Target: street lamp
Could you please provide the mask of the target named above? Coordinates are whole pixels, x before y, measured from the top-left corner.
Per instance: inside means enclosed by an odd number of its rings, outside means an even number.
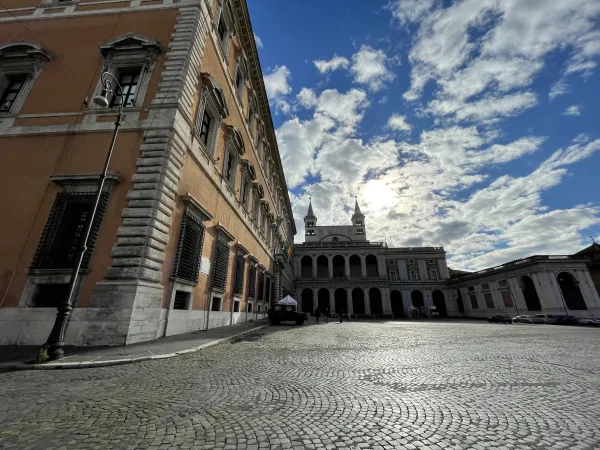
[[[49,360],[58,360],[63,358],[64,354],[63,348],[65,344],[64,339],[69,319],[72,309],[72,305],[80,269],[85,252],[88,250],[87,245],[94,220],[99,204],[109,165],[119,128],[121,123],[123,108],[123,96],[122,89],[116,77],[108,72],[104,72],[101,76],[101,81],[104,88],[101,95],[96,95],[93,100],[94,104],[105,109],[109,106],[109,101],[106,95],[110,93],[113,96],[119,95],[118,113],[110,146],[101,175],[95,198],[93,207],[83,235],[83,240],[79,249],[71,275],[68,288],[68,295],[64,303],[57,307],[58,311],[55,322],[47,341],[42,348],[47,348]],[[113,81],[118,88],[118,92],[112,88]]]
[[[563,290],[562,292],[561,284],[564,280],[564,278],[558,278],[557,276],[556,280],[557,280],[558,289],[560,293],[561,298],[563,305],[563,307],[565,311],[565,315],[567,316],[569,315],[564,297]]]

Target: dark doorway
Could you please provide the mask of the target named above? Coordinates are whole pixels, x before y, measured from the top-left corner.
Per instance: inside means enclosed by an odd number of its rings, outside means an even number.
[[[447,317],[447,310],[445,301],[445,297],[442,291],[438,290],[436,290],[432,292],[433,302],[440,317]]]
[[[353,314],[365,314],[365,310],[364,295],[363,289],[359,288],[355,288],[352,292]]]
[[[313,276],[312,268],[313,260],[312,262],[312,257],[308,256],[304,256],[301,260],[301,278],[306,279],[312,278]]]
[[[535,285],[532,279],[528,276],[523,276],[521,279],[521,287],[525,300],[528,311],[541,311],[541,305]]]
[[[414,290],[411,294],[411,298],[412,304],[414,307],[419,308],[424,305],[424,301],[422,292],[418,290]]]
[[[338,313],[342,312],[347,314],[348,310],[347,299],[347,294],[346,289],[342,288],[336,289],[334,294],[335,308],[335,312]]]
[[[330,310],[330,301],[329,290],[324,288],[323,288],[318,291],[318,305],[322,313],[324,314],[326,310]]]
[[[404,311],[402,297],[401,293],[397,290],[393,290],[390,294],[391,305],[393,317],[396,318],[404,317]]]
[[[566,306],[570,310],[586,310],[588,309],[578,284],[571,274],[566,272],[560,272],[557,277],[558,283],[562,293]]]
[[[326,256],[322,255],[317,258],[317,277],[320,278],[328,278],[329,274],[328,263],[328,259]]]
[[[367,255],[366,260],[366,265],[367,277],[379,277],[377,263],[377,258],[373,255]]]
[[[362,270],[361,266],[362,266],[360,257],[357,255],[352,255],[349,260],[350,266],[350,273],[351,277],[355,278],[359,278],[362,277]]]
[[[345,276],[345,261],[344,257],[340,255],[336,255],[333,259],[333,276],[336,278],[341,278]]]
[[[381,292],[378,288],[371,288],[369,292],[369,298],[371,314],[376,315],[383,315],[382,301]]]
[[[302,292],[301,299],[302,311],[306,313],[307,312],[311,314],[311,316],[314,312],[313,291],[309,288],[305,288]]]
[[[457,289],[457,305],[459,313],[465,314],[464,313],[465,311],[463,302],[461,290]]]

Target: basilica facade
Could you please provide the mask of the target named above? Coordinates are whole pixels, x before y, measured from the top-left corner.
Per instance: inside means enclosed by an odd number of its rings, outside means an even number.
[[[583,317],[598,317],[600,313],[600,300],[584,258],[580,255],[536,255],[473,273],[449,271],[446,260],[446,253],[443,247],[389,247],[386,243],[368,241],[366,220],[356,200],[350,225],[335,226],[319,225],[311,203],[304,218],[305,232],[304,243],[294,244],[293,259],[295,295],[301,311],[311,313],[319,306],[322,311],[328,309],[332,315],[341,312],[359,317],[405,317],[412,307],[434,306],[441,317],[487,317],[497,313],[504,313],[514,316],[521,314],[536,314],[573,315]]]

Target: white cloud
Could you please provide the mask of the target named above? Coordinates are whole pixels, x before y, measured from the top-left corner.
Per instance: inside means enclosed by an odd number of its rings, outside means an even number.
[[[394,75],[387,66],[387,55],[381,50],[376,50],[369,46],[363,45],[358,52],[352,56],[352,65],[350,70],[354,77],[354,83],[363,84],[367,86],[370,91],[379,91],[384,87],[385,83],[394,80]]]
[[[389,2],[387,7],[391,10],[393,18],[404,24],[411,22],[415,22],[423,18],[430,11],[434,4],[434,0],[393,0]]]
[[[411,132],[412,126],[406,122],[406,116],[394,114],[388,118],[386,128],[398,131],[404,131]]]
[[[289,69],[285,66],[276,66],[271,72],[263,77],[265,86],[270,103],[277,109],[285,113],[289,112],[291,108],[289,104],[285,99],[285,96],[291,93],[292,89],[289,83],[291,76]]]
[[[581,114],[581,107],[578,105],[571,105],[573,106],[569,106],[563,113],[563,115],[568,116],[580,116]]]
[[[570,87],[565,80],[561,78],[560,80],[559,80],[554,84],[552,86],[549,93],[549,99],[552,100],[559,96],[564,95],[572,91]]]
[[[350,62],[347,58],[335,55],[332,59],[328,60],[318,60],[312,61],[320,73],[325,73],[336,70],[342,68],[346,69],[349,66]]]
[[[257,48],[264,48],[263,43],[260,37],[255,34],[254,33],[254,37]]]
[[[419,99],[424,87],[429,81],[435,82],[440,89],[434,91],[435,98],[428,108],[429,113],[455,115],[457,120],[495,119],[495,110],[500,117],[512,115],[534,105],[533,95],[526,90],[543,67],[546,56],[554,51],[571,52],[564,73],[589,72],[596,66],[600,50],[600,35],[596,24],[600,14],[600,3],[596,0],[574,0],[569,2],[540,0],[519,1],[513,0],[465,0],[444,8],[441,1],[417,6],[428,11],[425,15],[414,9],[411,1],[400,7],[401,15],[392,7],[392,15],[401,21],[421,20],[409,57],[412,67],[410,88],[403,96],[408,100]],[[568,85],[562,80],[553,86],[549,95],[551,99],[567,92]],[[474,109],[483,106],[490,110],[483,114]],[[511,102],[504,100],[505,96],[511,96]]]

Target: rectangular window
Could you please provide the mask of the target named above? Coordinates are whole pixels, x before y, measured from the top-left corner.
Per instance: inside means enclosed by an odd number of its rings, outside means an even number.
[[[243,292],[243,285],[245,270],[245,263],[244,258],[241,254],[237,254],[235,261],[235,272],[234,289],[233,291],[234,295],[238,295],[241,296]]]
[[[117,90],[111,99],[111,107],[118,106],[122,98],[123,107],[130,107],[135,106],[136,95],[141,72],[141,68],[122,68],[124,69],[119,69],[118,74],[119,83],[121,87],[121,96]],[[118,87],[114,88],[118,90]]]
[[[435,260],[433,259],[428,259],[428,263],[431,264],[435,264]]]
[[[235,183],[235,168],[236,170],[235,157],[231,151],[227,151],[224,168],[224,178],[233,186]]]
[[[410,271],[411,276],[411,280],[416,281],[418,278],[417,272],[413,270],[414,271]]]
[[[12,106],[24,85],[27,79],[28,75],[26,74],[17,74],[13,75],[9,75],[6,86],[2,94],[0,102],[0,112],[10,112]]]
[[[261,272],[259,275],[258,290],[258,299],[263,300],[264,300],[264,286],[265,276],[264,272]]]
[[[260,313],[261,313],[261,307],[260,303],[257,307],[257,312]]]
[[[478,309],[478,305],[476,295],[470,295],[470,299],[472,308],[474,309]]]
[[[240,310],[240,301],[238,300],[234,300],[233,308],[233,312],[239,312]]]
[[[247,177],[245,175],[242,180],[241,186],[240,189],[240,200],[243,206],[247,209],[248,207],[249,193],[250,187],[250,183]]]
[[[184,280],[194,283],[198,282],[200,264],[204,235],[204,226],[202,221],[188,211],[186,211],[183,216],[177,249],[173,273],[173,277],[177,279]]]
[[[514,307],[513,301],[509,290],[502,290],[501,293],[503,301],[503,303],[506,308],[510,308]]]
[[[253,215],[253,221],[258,225],[259,220],[260,200],[255,190],[254,198]]]
[[[433,270],[429,273],[431,274],[431,279],[433,280],[437,280],[438,278],[438,276],[437,271]]]
[[[490,290],[490,288],[489,283],[484,283],[480,286],[482,286],[482,290]]]
[[[219,21],[217,30],[220,42],[222,47],[226,54],[227,54],[227,37],[228,33],[226,24],[223,15],[221,15],[221,17]]]
[[[390,260],[388,260],[388,265],[393,266],[394,265],[394,261]]]
[[[215,311],[216,312],[221,311],[221,298],[219,297],[214,297],[212,298],[211,307],[211,311]]]
[[[498,282],[498,286],[501,287],[507,287],[508,285],[507,280],[499,280]]]
[[[212,279],[211,285],[213,289],[216,289],[224,291],[226,286],[228,266],[229,256],[229,247],[226,242],[220,239],[217,239],[216,244],[213,268]]]
[[[93,208],[96,193],[90,192],[62,192],[57,195],[34,257],[31,269],[71,269],[77,256],[89,217]],[[87,248],[81,265],[82,269],[87,269],[92,255],[99,230],[108,202],[109,194],[105,192],[101,194],[100,201],[88,241]]]
[[[176,290],[175,295],[173,306],[173,309],[182,310],[187,310],[189,307],[191,297],[191,293],[183,291]]]
[[[249,269],[248,279],[247,296],[248,297],[256,298],[256,268],[252,264]]]
[[[391,271],[390,274],[391,280],[396,281],[397,277],[396,273],[395,271]]]
[[[68,295],[68,284],[38,284],[35,288],[35,292],[32,303],[34,307],[57,307],[66,302]]]
[[[475,290],[474,286],[468,286],[468,292],[474,292]]]
[[[255,119],[255,114],[254,110],[250,105],[249,109],[249,113],[248,124],[250,132],[250,134],[253,138],[254,135]]]
[[[250,301],[250,303],[248,303],[248,312],[251,313],[252,313],[253,309],[253,305]]]
[[[238,64],[236,71],[235,83],[240,101],[243,97],[244,79],[242,72],[240,64]]]
[[[493,309],[495,308],[492,296],[490,292],[486,292],[485,294],[484,292],[484,298],[486,303],[486,307],[489,309]]]
[[[200,126],[199,140],[206,146],[208,145],[209,133],[211,123],[211,119],[209,113],[205,110],[202,116],[202,120]]]

